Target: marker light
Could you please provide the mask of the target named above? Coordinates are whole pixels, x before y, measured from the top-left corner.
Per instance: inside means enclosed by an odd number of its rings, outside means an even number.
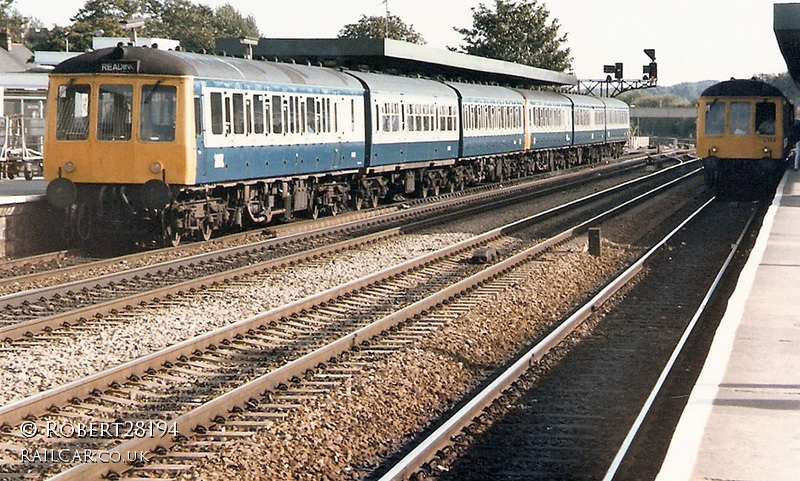
[[[71,173],[75,170],[75,166],[73,162],[71,161],[67,161],[64,165],[64,169],[67,173]]]
[[[150,168],[151,172],[152,172],[156,174],[161,172],[163,168],[162,164],[159,162],[155,162],[151,164]]]

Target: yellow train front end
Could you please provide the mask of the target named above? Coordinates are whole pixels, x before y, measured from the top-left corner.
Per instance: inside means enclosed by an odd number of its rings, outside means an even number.
[[[159,217],[181,186],[194,185],[196,174],[196,145],[193,96],[193,80],[187,76],[145,75],[127,73],[127,63],[105,65],[112,72],[51,74],[49,87],[47,125],[44,143],[44,177],[48,182],[47,197],[51,204],[67,212],[73,235],[88,239],[93,228],[119,232],[148,229],[161,223]],[[152,226],[136,226],[132,218]]]
[[[194,156],[194,122],[189,120],[189,107],[187,99],[192,100],[192,86],[189,79],[181,78],[138,77],[132,78],[120,75],[52,75],[50,81],[48,105],[56,106],[48,111],[44,150],[46,161],[44,167],[45,180],[50,181],[59,177],[68,179],[77,184],[142,184],[152,179],[165,181],[171,184],[194,184],[196,164]]]
[[[784,172],[784,164],[787,153],[787,137],[793,121],[793,107],[778,89],[756,80],[732,80],[710,87],[699,98],[697,125],[697,155],[703,159],[707,183],[725,197],[750,198],[768,196]]]

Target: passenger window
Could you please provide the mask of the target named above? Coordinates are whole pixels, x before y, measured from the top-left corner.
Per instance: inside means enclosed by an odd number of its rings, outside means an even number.
[[[311,134],[315,133],[317,132],[316,123],[316,109],[315,100],[312,98],[307,98],[306,101],[306,131]]]
[[[761,102],[756,104],[755,115],[755,119],[756,133],[760,135],[775,135],[776,111],[776,106],[774,103],[766,102]]]
[[[751,111],[751,107],[750,103],[740,102],[731,102],[730,121],[730,128],[729,132],[734,135],[747,135],[751,133],[750,123],[751,121],[750,115]]]
[[[269,134],[271,131],[271,106],[269,98],[265,97],[264,100],[264,130],[265,134]]]
[[[89,85],[79,84],[70,84],[66,85],[60,85],[58,88],[56,135],[57,140],[84,140],[88,139],[89,127],[88,128],[90,104],[90,95],[91,89]]]
[[[140,139],[146,141],[174,141],[175,135],[177,88],[156,83],[155,85],[143,85],[142,90],[142,98],[140,112]]]
[[[254,109],[253,116],[253,126],[255,134],[264,134],[264,107],[263,96],[259,94],[253,95],[253,105]]]
[[[99,90],[97,140],[130,140],[131,136],[133,89],[132,85],[100,85]]]
[[[245,134],[245,121],[244,102],[244,98],[243,94],[233,94],[233,129],[235,134]]]
[[[213,92],[210,97],[211,105],[211,118],[212,134],[219,135],[223,134],[224,124],[224,119],[222,97],[221,93],[217,92]]]
[[[272,97],[272,120],[273,132],[280,135],[283,131],[283,119],[282,100],[282,96],[277,95]]]

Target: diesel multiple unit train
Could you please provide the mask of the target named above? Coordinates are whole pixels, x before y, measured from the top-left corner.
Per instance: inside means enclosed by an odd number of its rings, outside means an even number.
[[[453,191],[477,182],[496,181],[598,161],[601,157],[619,155],[629,135],[629,107],[622,101],[576,95],[454,82],[135,47],[116,47],[84,53],[57,65],[50,78],[44,167],[49,202],[67,212],[70,228],[84,238],[111,232],[118,236],[153,237],[175,246],[183,238],[207,239],[217,229],[267,223],[276,215],[286,219],[297,213],[311,216],[376,205],[381,201]]]
[[[716,189],[718,196],[725,198],[764,198],[770,195],[784,173],[786,155],[793,145],[789,145],[787,140],[794,121],[794,110],[792,105],[779,89],[759,80],[732,79],[711,86],[701,93],[698,106],[697,129],[697,155],[702,158],[707,183]]]

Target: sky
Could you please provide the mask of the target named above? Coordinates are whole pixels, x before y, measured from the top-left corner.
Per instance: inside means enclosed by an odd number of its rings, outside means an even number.
[[[748,78],[755,74],[776,74],[786,72],[787,68],[778,48],[773,31],[773,4],[773,0],[538,0],[550,13],[550,20],[558,20],[560,34],[567,34],[566,46],[571,50],[573,71],[580,80],[604,79],[603,65],[623,62],[625,79],[641,78],[642,66],[650,62],[643,49],[655,48],[658,66],[659,85],[666,86],[704,80],[726,80],[732,77]],[[381,0],[191,0],[196,3],[215,7],[229,3],[244,16],[253,15],[263,37],[288,38],[333,38],[345,24],[357,22],[362,15],[385,15],[387,5]],[[444,49],[461,45],[463,39],[453,28],[472,27],[472,9],[483,3],[492,8],[494,0],[388,0],[389,11],[422,35],[429,47]],[[57,0],[44,6],[42,0],[15,0],[13,7],[24,15],[38,18],[46,26],[66,26],[87,0]]]

